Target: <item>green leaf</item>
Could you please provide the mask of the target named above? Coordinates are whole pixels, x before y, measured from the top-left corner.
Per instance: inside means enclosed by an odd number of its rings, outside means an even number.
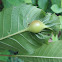
[[[62,29],[62,16],[59,16],[60,21],[61,25],[60,23],[60,29]]]
[[[61,33],[59,37],[59,40],[62,40],[62,28],[60,32],[61,32]]]
[[[59,62],[57,61],[62,62],[62,40],[59,40],[55,42],[49,42],[48,46],[47,44],[43,44],[41,47],[36,50],[35,49],[35,53],[31,55],[17,55],[14,57],[18,57],[22,59],[26,62]]]
[[[25,3],[32,3],[32,1],[30,0],[25,0]]]
[[[52,5],[57,4],[57,5],[60,9],[61,5],[61,0],[51,0],[52,4]]]
[[[60,21],[61,25],[60,23],[60,28],[61,30],[60,29],[61,35],[60,33],[59,39],[62,40],[62,16],[59,16]]]
[[[38,4],[38,0],[31,0],[33,5],[37,5]]]
[[[39,8],[40,8],[44,10],[46,10],[48,5],[48,0],[38,0],[38,4]]]
[[[62,12],[62,8],[61,8],[57,6],[59,5],[55,4],[54,5],[53,4],[51,8],[53,12],[57,13],[61,13]]]
[[[62,49],[62,40],[59,40],[55,42],[51,42],[47,45],[45,44],[35,51],[34,55],[40,56],[44,56],[55,57],[62,57],[62,51],[61,53]],[[59,52],[58,53],[58,51],[59,51]]]
[[[7,61],[8,59],[8,57],[6,56],[0,56],[0,61]],[[1,53],[0,51],[0,55],[6,55],[4,54],[8,55],[11,54],[7,51],[2,51]]]
[[[51,28],[53,29],[54,36],[56,33],[57,35],[60,29],[59,26],[60,28],[60,24],[59,17],[58,17],[54,14],[51,15],[51,13],[48,13],[48,15],[46,15],[43,22]],[[57,24],[58,24],[58,25],[57,26]]]
[[[12,0],[14,1],[10,0],[2,0],[3,2],[3,4],[5,8],[13,6],[15,6],[19,5],[25,1],[26,0]]]
[[[22,3],[32,3],[32,1],[30,0],[12,0],[14,1],[8,0],[2,0],[5,8],[13,6],[17,6],[21,4]]]
[[[2,0],[4,7],[7,8],[13,6],[6,0]]]
[[[20,5],[20,3],[24,2],[24,0],[16,0],[10,1],[12,0],[7,0],[9,3],[15,6]]]
[[[54,36],[53,34],[52,37],[53,42],[54,41],[58,41],[58,35]]]
[[[24,5],[26,4],[19,6],[11,8],[9,8],[5,10],[0,13],[0,38],[2,38],[6,37],[7,35],[7,37],[12,35],[13,36],[12,33],[13,34],[19,32],[27,27],[29,23],[36,19],[37,18],[38,19],[42,18],[41,15],[42,14],[40,9],[37,8],[30,5]],[[27,33],[22,33],[14,36],[14,37],[11,37],[7,39],[4,39],[3,41],[0,39],[0,47],[4,48],[5,46],[7,50],[8,49],[13,50],[15,49],[17,51],[21,51],[21,55],[23,53],[24,54],[27,52],[25,51],[29,51],[26,53],[33,53],[34,49],[35,49],[39,46],[38,42],[35,42],[38,40],[33,39],[29,32],[28,33],[26,32]],[[3,29],[3,25],[4,23],[4,27]],[[27,47],[28,44],[29,47]],[[31,12],[31,16],[30,14]],[[4,21],[5,19],[5,23]],[[15,21],[15,25],[14,23]],[[35,15],[37,16],[34,16]]]
[[[51,7],[52,3],[51,4],[51,0],[48,0],[48,5],[46,11],[46,12],[53,13],[50,7]]]
[[[61,1],[61,9],[62,7],[62,0]]]
[[[62,6],[61,8],[62,3],[61,5],[61,0],[51,0],[52,4],[51,8],[53,12],[57,13],[61,13],[62,11]],[[60,3],[60,4],[59,5],[59,3]]]
[[[51,34],[51,30],[50,29],[48,30],[46,29],[44,30],[40,33],[36,34],[29,32],[23,32],[28,26],[31,22],[35,20],[39,20],[43,22],[45,24],[50,28],[52,29],[52,32],[56,34],[59,30],[60,24],[59,26],[60,21],[59,23],[59,18],[54,14],[49,13],[45,14],[45,12],[43,10],[39,9],[34,6],[23,4],[22,4],[19,6],[13,7],[5,9],[1,12],[0,13],[0,48],[9,50],[18,51],[18,53],[23,55],[24,54],[30,54],[34,53],[34,51],[38,48],[44,43],[48,42],[49,37],[50,39]]]

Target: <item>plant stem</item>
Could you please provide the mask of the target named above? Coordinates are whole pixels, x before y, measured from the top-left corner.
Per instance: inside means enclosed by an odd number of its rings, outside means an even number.
[[[15,35],[18,34],[22,33],[23,32],[27,31],[27,27],[26,29],[20,31],[10,35],[9,33],[9,35],[2,38],[0,38],[0,40],[2,40]]]
[[[16,57],[16,55],[0,55],[1,56],[5,56],[12,57]]]

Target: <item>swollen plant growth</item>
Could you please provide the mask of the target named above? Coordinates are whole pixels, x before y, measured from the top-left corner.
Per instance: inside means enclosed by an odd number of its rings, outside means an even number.
[[[38,20],[34,20],[36,21],[32,21],[32,23],[28,26],[27,31],[33,32],[34,33],[38,33],[42,31],[43,29],[48,28],[44,23]]]

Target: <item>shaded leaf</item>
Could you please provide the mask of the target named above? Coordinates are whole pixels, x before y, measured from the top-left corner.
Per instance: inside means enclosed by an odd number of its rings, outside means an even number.
[[[51,0],[53,6],[55,3],[60,9],[61,5],[61,0]]]
[[[39,8],[40,8],[44,10],[46,10],[48,5],[48,0],[38,0],[38,4]]]
[[[33,5],[37,5],[38,4],[38,0],[31,0]]]
[[[2,0],[4,7],[7,8],[13,6],[6,0]]]
[[[60,40],[62,40],[62,16],[59,16],[60,21],[61,25],[60,23],[60,28],[61,30],[60,29],[61,33],[59,37]]]
[[[3,62],[8,60],[8,57],[4,56],[0,56],[0,61],[2,62],[3,60]],[[4,54],[8,55],[11,54],[7,51],[2,51],[1,53],[0,51],[0,55],[6,55]]]
[[[61,9],[62,7],[62,0],[61,1]]]
[[[53,12],[50,7],[52,6],[51,0],[48,0],[48,4],[46,12],[48,12],[53,13]]]
[[[62,16],[59,16],[60,21],[61,25],[60,23],[60,29],[62,29]]]
[[[62,40],[62,30],[61,28],[61,33],[59,39],[60,40]]]

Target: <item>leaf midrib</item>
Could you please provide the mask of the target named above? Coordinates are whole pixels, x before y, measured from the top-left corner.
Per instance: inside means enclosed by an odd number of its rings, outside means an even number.
[[[10,34],[7,36],[0,38],[0,40],[2,40],[8,38],[17,34],[19,34],[26,31],[26,29],[22,30],[13,34],[10,35]]]

